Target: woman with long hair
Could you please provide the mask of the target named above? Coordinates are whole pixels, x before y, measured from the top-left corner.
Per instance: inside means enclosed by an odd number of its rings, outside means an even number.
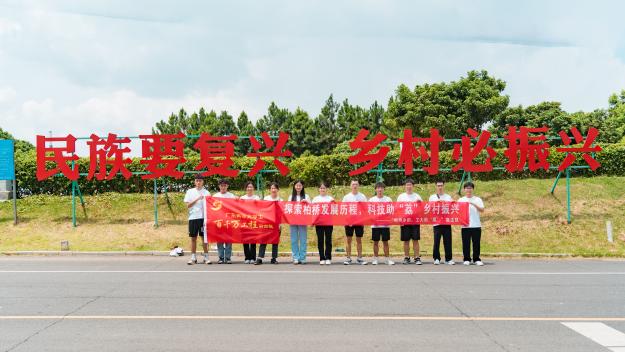
[[[318,248],[320,259],[320,265],[331,265],[332,241],[333,225],[319,225],[315,226],[318,242]],[[319,188],[319,195],[313,198],[312,203],[327,203],[334,202],[333,197],[328,194],[329,185],[325,182],[321,182]],[[327,208],[330,205],[326,204]]]
[[[290,224],[290,228],[291,244],[293,260],[293,264],[306,264],[307,237],[307,225]],[[311,198],[305,193],[304,183],[300,180],[296,180],[293,185],[291,194],[288,200],[292,202],[300,202],[309,203]]]

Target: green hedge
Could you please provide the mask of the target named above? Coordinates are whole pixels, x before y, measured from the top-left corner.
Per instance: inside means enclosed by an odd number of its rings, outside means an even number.
[[[264,173],[263,180],[265,184],[274,180],[284,186],[300,178],[306,185],[316,184],[322,179],[334,185],[348,184],[351,178],[348,173],[355,168],[348,162],[349,154],[337,153],[332,155],[316,156],[305,156],[287,161],[291,171],[285,178],[277,173]],[[71,182],[64,177],[52,177],[39,183],[36,178],[36,157],[34,151],[16,153],[16,170],[19,195],[42,194],[55,194],[62,195],[71,193]],[[153,180],[143,180],[140,176],[134,176],[127,180],[118,175],[114,180],[107,181],[87,180],[85,176],[79,179],[80,190],[85,194],[92,194],[106,192],[153,192]],[[600,174],[605,175],[625,175],[625,144],[602,145],[603,151],[597,154],[597,159],[602,166],[594,172],[587,170],[573,170],[574,175]],[[511,174],[504,170],[496,170],[488,173],[473,173],[473,178],[479,180],[490,180],[534,177],[539,178],[555,177],[557,170],[531,172],[527,171]],[[181,179],[165,178],[157,181],[159,190],[181,191],[191,186],[194,175],[188,174]],[[383,165],[385,169],[398,169],[399,150],[392,150],[384,160]],[[254,159],[244,157],[234,158],[234,169],[248,170],[254,165]],[[405,177],[402,171],[382,175],[386,184],[400,184]],[[450,168],[456,164],[449,151],[440,152],[440,168]],[[411,177],[418,183],[432,182],[436,177],[417,170]],[[231,187],[240,189],[246,181],[256,179],[247,177],[247,173],[242,173],[231,181]],[[565,156],[551,148],[549,159],[550,164],[558,166]],[[199,162],[198,157],[191,154],[185,164],[181,166],[181,170],[192,170]],[[375,182],[375,173],[366,173],[357,177],[364,185]],[[459,180],[463,172],[442,172],[439,176],[449,180]],[[493,162],[493,166],[504,166],[506,162],[502,149],[498,149],[498,154]],[[135,159],[128,167],[133,172],[144,172],[144,166],[139,163],[139,159]],[[80,172],[88,172],[89,160],[82,158],[78,161]],[[216,189],[218,176],[207,177],[207,184],[210,189]],[[583,158],[578,158],[575,165],[585,165]],[[272,162],[268,159],[266,168],[273,168]],[[415,161],[415,170],[421,167],[420,163]],[[478,160],[483,160],[484,154]]]

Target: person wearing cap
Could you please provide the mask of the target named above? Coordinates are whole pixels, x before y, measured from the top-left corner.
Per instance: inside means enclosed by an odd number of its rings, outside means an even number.
[[[202,237],[203,255],[203,263],[211,264],[208,254],[208,244],[203,240],[204,234],[204,198],[210,196],[210,194],[204,187],[204,180],[202,176],[198,174],[194,180],[194,187],[186,191],[183,201],[187,205],[188,213],[188,230],[191,243],[191,258],[187,264],[190,265],[198,263],[196,255],[197,239],[198,235]]]
[[[459,199],[458,202],[465,202],[469,203],[469,224],[466,226],[462,226],[461,232],[463,251],[463,265],[470,265],[472,260],[475,265],[480,266],[484,265],[480,258],[481,226],[480,215],[484,210],[484,204],[481,198],[477,197],[473,193],[475,186],[472,182],[465,182],[463,188],[465,196]],[[473,257],[471,258],[470,254],[471,244],[473,247]]]
[[[404,254],[405,256],[402,264],[411,264],[410,251],[410,241],[412,241],[414,256],[414,264],[418,265],[422,264],[419,253],[420,225],[418,224],[400,225],[400,231],[401,241],[403,242]],[[404,182],[405,192],[399,195],[396,202],[405,202],[414,203],[423,201],[420,195],[413,191],[414,186],[414,182],[411,178],[407,178]]]
[[[218,253],[219,259],[218,264],[232,264],[231,258],[232,252],[232,243],[217,242]],[[219,191],[213,195],[213,198],[225,198],[236,199],[237,197],[233,194],[228,191],[229,183],[227,179],[220,179],[219,182]]]

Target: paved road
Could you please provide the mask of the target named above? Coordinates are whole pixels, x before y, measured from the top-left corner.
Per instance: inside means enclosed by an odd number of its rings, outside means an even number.
[[[253,266],[243,264],[186,266],[187,257],[0,257],[0,351],[145,351],[197,350],[210,351],[609,351],[625,351],[625,261],[569,260],[491,260],[483,267],[416,265],[343,266],[337,263],[329,267],[310,264],[299,266],[289,264]]]

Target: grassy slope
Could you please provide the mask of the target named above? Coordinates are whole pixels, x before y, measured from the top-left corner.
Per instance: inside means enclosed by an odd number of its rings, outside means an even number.
[[[559,184],[554,196],[549,193],[553,180],[536,179],[478,182],[476,194],[483,198],[487,209],[483,217],[482,252],[563,253],[586,256],[625,256],[625,177],[592,177],[572,179],[572,201],[573,223],[566,225],[566,196],[564,180]],[[35,196],[17,201],[21,222],[17,227],[12,224],[12,206],[10,202],[0,203],[0,250],[59,250],[61,240],[69,240],[72,250],[104,251],[109,250],[166,250],[177,244],[187,247],[186,224],[186,210],[182,202],[182,194],[170,194],[171,209],[162,195],[159,199],[160,228],[153,228],[153,196],[149,194],[111,194],[86,197],[86,219],[79,205],[79,226],[72,229],[70,197]],[[432,236],[430,226],[422,226],[421,252],[430,257]],[[398,254],[402,251],[397,226],[392,229],[391,251]],[[611,244],[606,241],[605,220],[613,221],[615,243]],[[343,228],[335,227],[334,247],[344,247]],[[424,198],[433,192],[432,185],[419,185],[415,190]],[[309,251],[316,251],[316,237],[313,229],[309,227]],[[349,191],[346,187],[334,187],[331,193],[338,199]],[[454,252],[461,252],[459,230],[454,229]],[[288,251],[289,241],[288,231],[283,230],[281,251]],[[387,193],[394,199],[402,191],[402,187],[387,187]],[[370,230],[366,230],[364,250],[371,253]],[[446,188],[449,194],[457,190],[458,183],[449,183]],[[363,192],[369,196],[373,193],[371,187],[363,187]],[[308,193],[317,194],[316,189],[310,188]],[[288,190],[283,189],[281,193],[284,198]]]

